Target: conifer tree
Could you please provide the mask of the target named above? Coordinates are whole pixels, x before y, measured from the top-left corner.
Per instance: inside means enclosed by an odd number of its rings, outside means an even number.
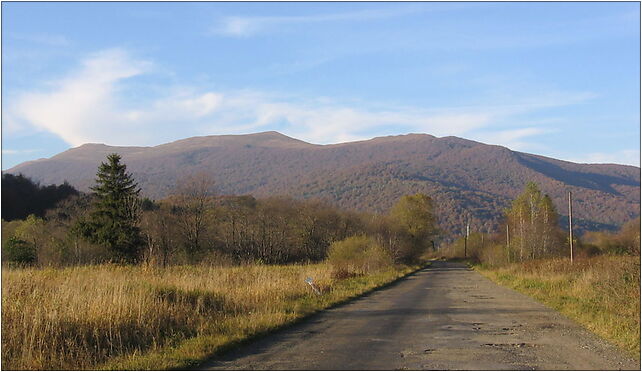
[[[140,217],[140,201],[139,196],[140,190],[131,175],[126,172],[126,165],[121,163],[121,156],[115,153],[107,156],[107,161],[100,165],[97,174],[96,185],[90,189],[95,193],[96,199],[88,221],[81,222],[80,230],[81,234],[93,243],[104,245],[112,251],[118,261],[135,262],[139,259],[139,254],[143,243],[138,225]]]

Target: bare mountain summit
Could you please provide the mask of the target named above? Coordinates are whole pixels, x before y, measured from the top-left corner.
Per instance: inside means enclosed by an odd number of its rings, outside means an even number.
[[[421,192],[431,195],[436,202],[442,227],[454,233],[461,233],[467,213],[471,215],[473,230],[491,230],[501,218],[503,209],[521,192],[526,182],[533,181],[552,197],[561,215],[566,214],[566,195],[569,190],[575,194],[574,212],[582,229],[613,228],[640,214],[640,168],[613,164],[578,164],[510,150],[506,148],[453,137],[438,138],[427,134],[414,134],[374,138],[370,140],[330,145],[313,145],[272,131],[255,134],[195,137],[153,147],[118,147],[101,144],[87,144],[68,150],[50,158],[23,163],[6,171],[15,174],[21,173],[44,184],[68,182],[85,192],[93,183],[98,164],[110,153],[119,153],[147,196],[158,199],[169,195],[180,177],[196,172],[208,172],[213,176],[221,194],[251,194],[256,196],[289,195],[298,198],[321,198],[343,208],[384,212],[402,195]]]

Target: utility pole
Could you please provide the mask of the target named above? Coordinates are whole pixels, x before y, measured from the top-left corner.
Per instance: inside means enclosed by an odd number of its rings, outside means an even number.
[[[465,239],[464,254],[464,258],[467,258],[467,242],[469,235],[469,223],[467,220],[466,231]]]
[[[571,264],[573,261],[573,238],[572,217],[572,193],[573,192],[569,191],[568,196],[569,219],[569,233],[570,253],[570,258]]]
[[[506,235],[507,249],[510,250],[510,241],[509,230],[509,226],[507,222],[506,227]]]
[[[507,254],[507,259],[509,263],[510,261],[510,240],[509,229],[509,225],[507,221],[506,228],[506,236],[507,250],[506,248]]]

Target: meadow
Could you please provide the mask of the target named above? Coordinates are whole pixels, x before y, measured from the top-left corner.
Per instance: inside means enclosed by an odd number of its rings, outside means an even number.
[[[146,268],[142,266],[95,265],[64,268],[2,268],[2,369],[18,370],[23,369],[164,369],[193,367],[211,355],[254,336],[259,335],[392,281],[412,271],[418,267],[396,266],[363,275],[345,277],[337,276],[330,264],[323,263],[306,265],[182,266],[163,268]],[[322,294],[318,296],[304,280],[311,277]]]
[[[507,286],[530,296],[551,307],[581,324],[591,331],[624,349],[632,356],[640,359],[640,256],[608,255],[576,259],[572,264],[568,258],[535,260],[494,267],[478,265],[474,268],[497,283]]]

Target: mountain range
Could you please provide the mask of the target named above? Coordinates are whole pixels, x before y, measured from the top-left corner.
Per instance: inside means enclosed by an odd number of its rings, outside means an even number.
[[[380,137],[369,140],[328,145],[317,145],[291,138],[277,132],[264,132],[255,134],[194,137],[152,147],[120,147],[101,144],[85,144],[49,158],[22,163],[5,172],[15,174],[21,173],[43,184],[59,184],[66,181],[83,192],[93,185],[98,165],[111,153],[119,153],[147,197],[159,199],[170,195],[179,178],[197,172],[206,172],[214,178],[219,194],[251,194],[258,197],[284,195],[300,198],[315,198],[324,200],[341,208],[373,212],[386,212],[402,195],[423,192],[434,199],[442,228],[452,234],[461,234],[468,219],[474,231],[492,231],[502,219],[503,211],[522,190],[528,181],[535,181],[544,192],[550,195],[562,216],[566,215],[568,190],[574,195],[573,213],[579,230],[614,229],[625,222],[640,215],[640,167],[611,164],[580,164],[514,151],[504,147],[485,144],[456,137],[436,137],[426,134],[414,134]],[[567,220],[562,217],[560,224],[565,225]]]

